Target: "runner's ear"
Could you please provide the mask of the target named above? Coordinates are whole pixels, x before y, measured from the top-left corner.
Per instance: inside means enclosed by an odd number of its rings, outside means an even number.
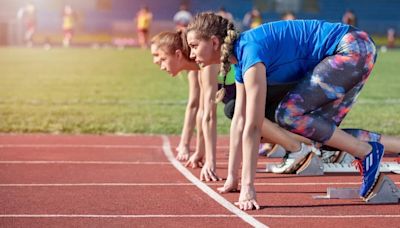
[[[178,59],[180,59],[184,56],[183,55],[182,51],[178,49],[178,50],[175,51],[175,54]]]
[[[214,35],[212,35],[210,39],[211,39],[212,44],[214,52],[215,51],[216,51],[220,49],[220,41],[218,37]]]

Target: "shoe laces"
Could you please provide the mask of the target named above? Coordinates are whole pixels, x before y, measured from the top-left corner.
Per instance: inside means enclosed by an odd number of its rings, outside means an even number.
[[[358,159],[354,159],[352,163],[353,166],[355,166],[355,168],[359,171],[362,176],[363,176],[363,171],[364,173],[363,168],[362,161]]]
[[[311,152],[312,152],[318,156],[322,156],[322,151],[315,146],[313,143],[311,146]]]
[[[285,155],[283,157],[282,164],[281,162],[279,166],[281,167],[285,165],[286,165],[287,159],[288,161],[289,153],[285,153]]]

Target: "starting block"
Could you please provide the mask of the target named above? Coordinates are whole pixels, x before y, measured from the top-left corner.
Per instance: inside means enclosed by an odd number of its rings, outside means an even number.
[[[380,175],[378,180],[374,188],[371,192],[365,199],[366,202],[371,204],[388,203],[399,203],[400,195],[400,191],[399,189],[391,179],[384,175]]]
[[[400,199],[400,191],[393,181],[385,175],[381,174],[380,175],[374,188],[371,192],[367,197],[362,199],[368,204],[398,204]],[[327,195],[319,196],[313,196],[314,199],[359,199],[361,198],[358,193],[360,189],[356,188],[336,188],[328,187],[327,191]]]
[[[284,157],[285,153],[286,155],[286,150],[281,146],[277,144],[275,144],[272,148],[267,154],[267,157],[272,158],[280,158]]]
[[[315,199],[355,199],[360,198],[359,193],[359,189],[357,188],[340,188],[328,187],[327,190],[327,194],[325,195],[318,195],[312,197]]]
[[[295,174],[302,176],[319,176],[325,173],[358,173],[359,171],[350,163],[323,163],[319,157],[314,153],[310,153],[305,160],[301,166],[296,170]],[[380,172],[387,173],[391,173],[400,174],[400,163],[396,162],[382,162],[380,165]],[[267,163],[265,171],[259,171],[262,172],[272,172],[272,169],[278,165],[277,163]]]
[[[296,172],[296,174],[305,176],[314,175],[323,175],[323,173],[358,173],[359,171],[350,163],[322,163],[321,159],[316,155],[314,153],[310,153],[307,157],[304,163],[300,166]],[[380,172],[387,173],[393,173],[400,174],[400,164],[396,162],[381,162],[380,167]]]
[[[324,173],[324,167],[322,162],[320,158],[314,153],[310,153],[305,160],[301,166],[296,170],[296,174],[302,176],[316,176],[323,175]]]

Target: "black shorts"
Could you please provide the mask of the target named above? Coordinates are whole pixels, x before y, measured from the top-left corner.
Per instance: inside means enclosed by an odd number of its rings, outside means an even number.
[[[233,100],[235,100],[236,94],[236,85],[234,84],[230,85],[225,85],[225,95],[222,101],[225,105],[230,101]],[[218,90],[221,89],[222,85],[220,84],[218,84]]]
[[[267,96],[265,110],[265,117],[271,121],[276,123],[275,116],[275,111],[281,101],[288,92],[294,88],[294,86],[298,83],[293,83],[289,84],[273,85],[268,85],[267,90]],[[235,97],[230,96],[230,100],[226,102],[223,103],[225,103],[224,112],[226,116],[230,119],[232,119],[234,113],[235,103]]]

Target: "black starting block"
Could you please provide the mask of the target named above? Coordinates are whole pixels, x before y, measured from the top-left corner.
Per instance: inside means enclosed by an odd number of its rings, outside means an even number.
[[[368,204],[398,204],[400,199],[400,190],[390,178],[385,175],[381,174],[380,175],[373,189],[368,195],[368,196],[362,199],[359,195],[359,188],[336,188],[328,187],[326,195],[318,196],[313,196],[314,199],[360,199],[364,200]]]

